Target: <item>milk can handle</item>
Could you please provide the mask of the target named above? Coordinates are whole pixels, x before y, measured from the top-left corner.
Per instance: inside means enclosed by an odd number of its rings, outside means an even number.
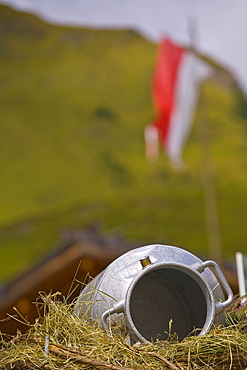
[[[199,272],[203,272],[206,267],[212,267],[213,269],[214,274],[221,286],[224,290],[226,294],[227,298],[225,301],[221,302],[216,302],[215,310],[215,314],[217,315],[222,312],[223,312],[225,308],[229,306],[232,302],[234,297],[233,293],[228,283],[219,266],[217,263],[211,260],[209,260],[202,263],[197,269]]]
[[[107,331],[108,327],[107,326],[107,321],[106,321],[108,317],[116,313],[122,313],[124,310],[124,305],[125,301],[124,300],[117,303],[117,304],[108,310],[104,311],[101,317],[101,323],[104,330]]]

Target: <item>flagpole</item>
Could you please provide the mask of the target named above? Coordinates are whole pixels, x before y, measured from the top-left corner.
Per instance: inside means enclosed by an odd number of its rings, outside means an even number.
[[[205,103],[205,99],[201,96],[199,107],[200,112],[199,119],[199,131],[201,151],[201,176],[202,182],[204,203],[205,217],[207,233],[209,253],[212,259],[213,259],[220,264],[222,263],[222,257],[221,238],[220,233],[218,212],[216,191],[213,167],[210,147],[211,145],[209,124],[207,114],[207,109]]]
[[[210,130],[207,112],[207,107],[205,102],[205,98],[201,95],[199,103],[199,135],[201,154],[201,177],[203,192],[205,219],[208,243],[208,249],[210,257],[220,264],[222,263],[222,252],[220,231],[219,224],[217,201],[214,174],[210,146],[211,148]],[[195,44],[198,40],[198,30],[195,18],[188,18],[188,32],[190,40],[190,45],[191,51],[196,51]]]

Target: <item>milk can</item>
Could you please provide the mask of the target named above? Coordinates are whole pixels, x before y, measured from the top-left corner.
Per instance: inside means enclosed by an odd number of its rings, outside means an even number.
[[[190,335],[202,335],[208,332],[215,322],[224,323],[224,310],[233,300],[233,293],[217,263],[210,260],[204,262],[194,255],[187,251],[177,247],[158,244],[153,244],[131,250],[115,260],[83,289],[75,304],[75,314],[80,316],[85,315],[100,323],[105,330],[111,330],[116,327],[120,328],[129,337],[132,344],[139,342],[152,343],[157,340],[167,340],[170,335],[176,335],[179,341]]]

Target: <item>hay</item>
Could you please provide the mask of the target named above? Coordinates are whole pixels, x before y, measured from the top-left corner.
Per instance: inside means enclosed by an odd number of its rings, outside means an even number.
[[[41,293],[41,301],[36,304],[40,316],[33,325],[26,323],[29,327],[27,333],[23,335],[19,333],[9,341],[2,333],[0,356],[0,369],[18,369],[23,370],[38,369],[51,370],[62,369],[75,370],[79,369],[122,370],[145,369],[168,369],[172,370],[191,369],[243,369],[247,363],[247,332],[242,329],[244,325],[232,322],[227,326],[216,326],[207,334],[203,336],[193,336],[186,338],[180,343],[173,336],[167,341],[158,341],[152,345],[144,344],[137,346],[129,346],[123,336],[111,333],[111,336],[102,330],[99,326],[85,318],[81,319],[73,314],[73,304],[68,304],[60,293],[46,295]],[[26,320],[20,316],[20,320]]]

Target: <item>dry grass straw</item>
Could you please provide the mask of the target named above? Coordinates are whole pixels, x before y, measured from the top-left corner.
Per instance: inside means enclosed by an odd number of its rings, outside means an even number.
[[[42,369],[47,370],[66,369],[70,370],[85,369],[116,370],[147,369],[168,369],[172,370],[191,369],[242,369],[247,362],[247,334],[237,323],[225,327],[221,326],[214,327],[208,334],[200,337],[196,336],[189,337],[180,342],[171,337],[170,340],[157,342],[151,345],[145,344],[137,346],[129,346],[123,336],[114,334],[110,336],[95,324],[87,319],[81,319],[73,314],[73,304],[68,304],[59,293],[51,295],[41,294],[41,302],[36,304],[40,316],[33,325],[26,323],[30,327],[24,336],[19,333],[9,341],[2,334],[0,354],[0,369]]]

